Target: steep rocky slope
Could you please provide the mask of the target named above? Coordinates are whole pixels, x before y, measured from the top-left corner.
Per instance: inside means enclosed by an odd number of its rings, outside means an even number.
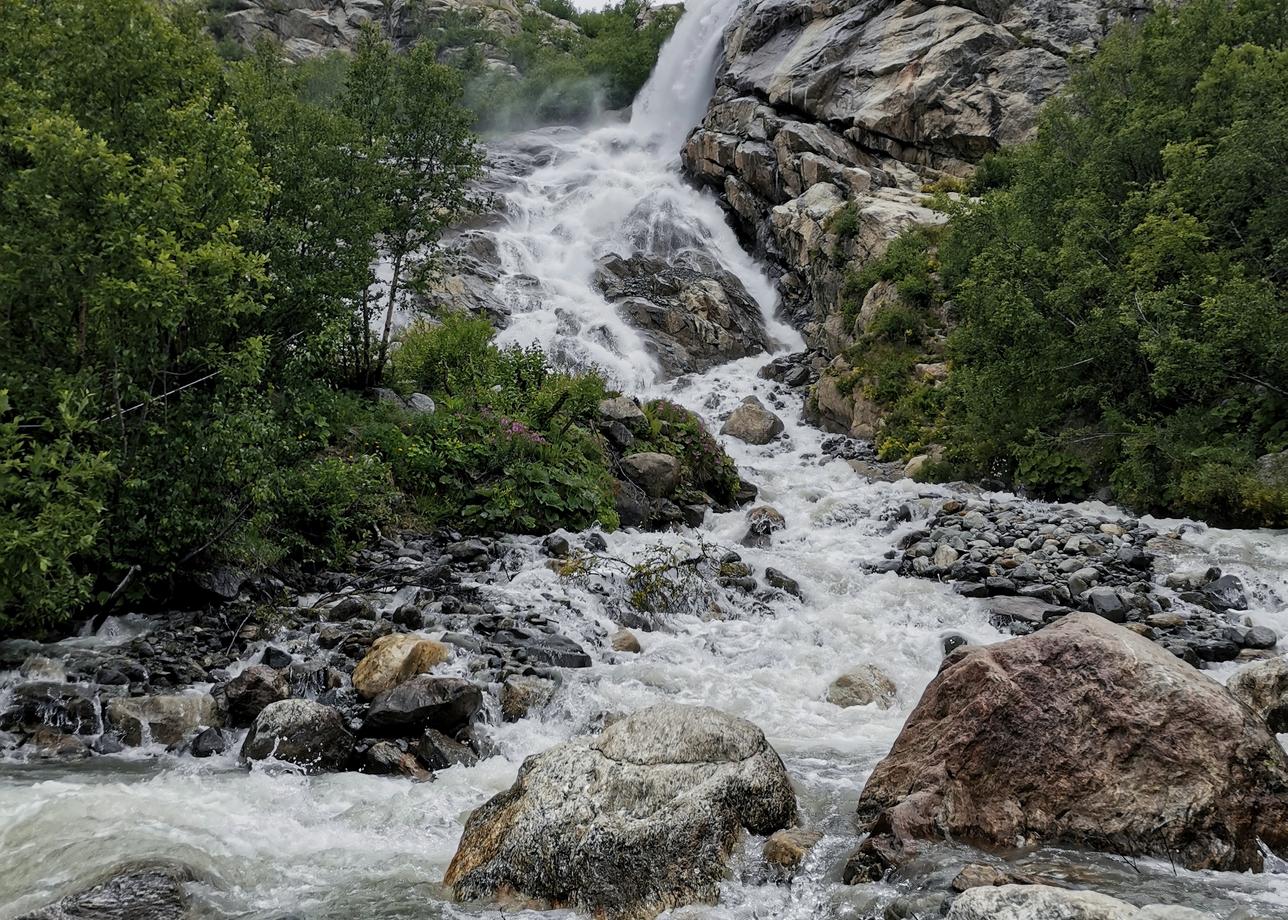
[[[800,324],[825,320],[839,305],[844,264],[878,256],[890,238],[910,224],[939,219],[926,205],[925,186],[953,187],[943,176],[963,176],[990,149],[1024,140],[1034,127],[1039,107],[1067,79],[1071,54],[1094,48],[1115,21],[1147,10],[1145,4],[1109,0],[930,3],[919,0],[753,0],[726,31],[724,57],[707,115],[685,143],[682,158],[691,175],[719,190],[742,232],[779,266],[785,305]],[[854,216],[839,227],[838,215],[852,202]]]

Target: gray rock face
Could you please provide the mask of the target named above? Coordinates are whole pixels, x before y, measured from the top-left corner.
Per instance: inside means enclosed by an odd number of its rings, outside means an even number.
[[[1091,891],[1074,891],[1043,885],[1008,884],[996,887],[973,887],[955,900],[947,916],[948,920],[1216,920],[1211,913],[1174,905],[1157,904],[1140,907],[1100,893]]]
[[[960,649],[950,655],[906,723],[888,756],[876,766],[861,795],[858,811],[873,833],[851,861],[849,877],[873,877],[918,839],[942,837],[984,846],[1069,845],[1112,852],[1167,857],[1190,868],[1261,869],[1263,844],[1273,852],[1288,854],[1288,756],[1262,723],[1223,688],[1155,643],[1091,613],[1076,613],[1033,634],[986,647]]]
[[[189,899],[183,885],[194,879],[186,868],[161,864],[140,864],[121,868],[103,881],[67,897],[55,904],[24,916],[21,920],[184,920],[190,916]]]
[[[685,253],[668,260],[637,254],[627,258],[612,254],[601,261],[595,277],[596,286],[632,326],[644,333],[667,378],[705,370],[720,363],[765,351],[769,345],[760,308],[733,274]]]
[[[644,918],[680,904],[715,901],[730,852],[743,829],[764,836],[789,825],[796,816],[796,799],[782,762],[755,725],[708,708],[666,704],[643,709],[611,725],[601,735],[573,739],[526,760],[514,785],[473,812],[445,879],[460,899],[475,899],[514,894],[553,906],[571,906],[608,918]]]
[[[256,718],[242,746],[241,757],[243,761],[258,761],[271,757],[313,770],[321,771],[339,769],[349,755],[353,740],[339,710],[310,700],[291,699],[272,703],[264,708]]]
[[[1115,20],[1147,9],[1145,4],[1090,0],[1055,5],[1045,0],[1021,0],[1000,4],[928,3],[917,0],[756,0],[747,4],[725,34],[724,57],[707,115],[685,144],[682,157],[689,172],[721,193],[742,231],[783,267],[782,289],[797,318],[826,319],[840,304],[845,261],[878,256],[889,239],[910,223],[938,221],[922,204],[921,186],[947,173],[963,176],[986,151],[1027,138],[1039,108],[1067,79],[1070,52],[1095,46]],[[828,225],[849,201],[856,219],[842,238]]]

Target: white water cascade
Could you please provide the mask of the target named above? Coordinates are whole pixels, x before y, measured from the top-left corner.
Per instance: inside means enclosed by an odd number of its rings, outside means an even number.
[[[800,399],[755,376],[765,357],[743,359],[675,384],[657,384],[655,366],[638,337],[590,285],[594,260],[603,253],[700,247],[730,268],[770,314],[775,295],[764,273],[740,246],[715,200],[682,181],[674,152],[706,102],[722,32],[739,0],[694,0],[627,124],[549,133],[554,155],[508,195],[506,224],[498,230],[503,269],[500,285],[515,312],[506,339],[540,344],[575,361],[597,364],[628,389],[678,400],[713,424],[747,395],[757,394],[786,421],[785,436],[764,447],[725,442],[743,473],[787,519],[770,549],[738,549],[757,574],[773,565],[799,580],[804,598],[735,603],[728,617],[675,616],[663,630],[641,634],[642,654],[618,655],[601,638],[614,628],[603,598],[552,573],[534,539],[512,539],[510,567],[482,590],[503,610],[536,608],[592,652],[594,667],[567,671],[555,699],[534,718],[482,727],[492,755],[476,766],[445,769],[430,783],[352,773],[311,776],[238,766],[235,751],[201,761],[149,747],[75,764],[0,763],[0,920],[17,918],[105,869],[133,859],[167,857],[194,867],[193,901],[199,917],[320,920],[490,917],[557,920],[574,914],[453,903],[441,882],[469,811],[512,783],[523,758],[596,726],[603,717],[665,700],[710,705],[756,722],[781,754],[798,792],[803,824],[825,834],[793,882],[777,884],[750,871],[757,840],[738,855],[717,906],[676,909],[670,918],[737,920],[873,920],[914,887],[910,881],[842,886],[839,868],[859,840],[853,816],[859,792],[938,668],[948,633],[982,643],[1001,640],[981,605],[931,581],[865,572],[862,563],[880,560],[910,524],[895,524],[893,509],[939,487],[871,482],[821,452],[822,433],[799,422]],[[1123,862],[1051,850],[1028,855],[1027,870],[1065,875],[1110,893],[1205,908],[1222,917],[1288,917],[1288,875],[1176,872],[1164,861]],[[1264,587],[1248,616],[1288,634],[1288,535],[1199,528],[1189,535],[1194,555]],[[611,553],[628,558],[658,541],[736,546],[746,526],[742,512],[709,515],[700,528],[669,534],[608,533]],[[825,701],[827,687],[842,671],[877,662],[899,688],[894,708],[840,708]],[[770,317],[772,335],[789,344],[798,337]]]

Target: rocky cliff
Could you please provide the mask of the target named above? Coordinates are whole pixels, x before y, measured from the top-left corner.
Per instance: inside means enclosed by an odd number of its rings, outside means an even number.
[[[689,173],[718,190],[742,232],[780,268],[784,304],[800,325],[823,320],[840,304],[843,265],[875,257],[907,225],[940,219],[927,205],[927,185],[951,190],[987,151],[1024,140],[1034,128],[1039,108],[1067,79],[1071,55],[1094,48],[1115,21],[1147,10],[1140,2],[1111,0],[965,0],[959,4],[900,0],[752,0],[726,32],[724,57],[708,112],[686,141],[682,156]]]

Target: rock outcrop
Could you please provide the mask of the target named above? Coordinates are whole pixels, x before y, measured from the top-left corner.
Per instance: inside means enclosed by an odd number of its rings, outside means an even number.
[[[1259,843],[1288,856],[1288,757],[1261,721],[1215,682],[1149,640],[1093,614],[1079,613],[1034,634],[986,647],[964,647],[950,654],[908,720],[888,756],[876,766],[863,791],[858,810],[871,835],[847,867],[850,880],[876,877],[919,839],[947,838],[983,846],[1061,845],[1171,859],[1190,868],[1260,870],[1263,859]]]
[[[607,918],[643,918],[682,904],[714,901],[730,852],[743,829],[763,836],[790,825],[796,814],[796,798],[782,763],[756,726],[712,709],[668,704],[645,708],[613,724],[598,736],[576,738],[526,760],[514,785],[476,810],[470,817],[445,879],[458,898],[519,897],[550,906],[573,906]]]
[[[183,866],[142,863],[121,867],[99,882],[64,898],[55,904],[24,916],[19,920],[183,920],[191,916],[190,901],[184,886],[193,880],[193,874]]]
[[[638,253],[628,258],[613,254],[600,261],[595,278],[596,288],[621,312],[626,321],[643,333],[667,378],[706,370],[716,365],[767,350],[769,345],[760,308],[735,275],[686,251],[669,260]]]
[[[754,0],[728,28],[716,90],[703,121],[686,142],[682,155],[688,171],[720,193],[743,233],[780,265],[786,303],[800,320],[823,319],[838,306],[845,261],[871,259],[905,226],[939,220],[925,205],[923,186],[969,173],[972,163],[998,146],[1022,141],[1031,132],[1040,105],[1067,80],[1071,52],[1095,47],[1114,20],[1146,10],[1149,5],[1093,0],[1068,5],[1025,0],[988,5],[900,0],[809,2],[805,0]],[[851,208],[843,229],[836,215]]]

